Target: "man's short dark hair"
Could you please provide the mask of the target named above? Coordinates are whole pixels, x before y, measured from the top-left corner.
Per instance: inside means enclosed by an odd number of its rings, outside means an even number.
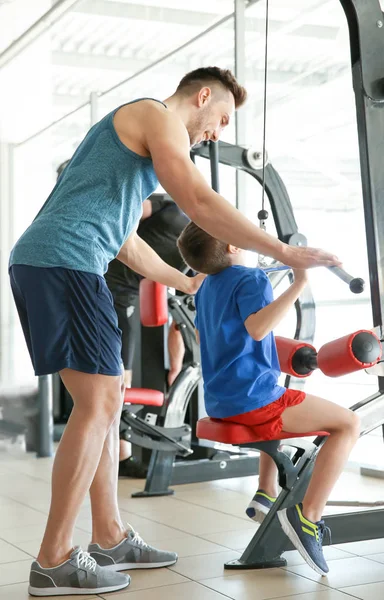
[[[184,260],[194,271],[207,274],[216,274],[232,264],[228,252],[228,244],[217,239],[208,234],[194,223],[190,222],[182,232],[177,241],[177,245]]]
[[[183,77],[178,86],[176,92],[178,93],[191,94],[205,86],[210,84],[217,83],[228,90],[233,95],[236,109],[243,105],[247,97],[247,92],[245,88],[239,84],[232,72],[228,69],[223,69],[216,67],[203,67],[190,72]]]

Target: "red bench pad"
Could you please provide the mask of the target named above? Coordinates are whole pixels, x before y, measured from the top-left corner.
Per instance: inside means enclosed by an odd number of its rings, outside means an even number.
[[[140,303],[140,317],[142,325],[148,327],[156,327],[161,326],[168,322],[168,312],[167,287],[157,282],[146,279],[142,279],[140,283],[139,299]]]
[[[157,390],[141,388],[126,388],[125,393],[124,400],[124,404],[138,404],[154,406],[162,406],[164,402],[164,394]]]
[[[196,436],[200,438],[222,443],[235,445],[244,444],[255,442],[268,441],[259,438],[251,427],[244,425],[233,423],[207,417],[197,421]],[[326,432],[318,432],[295,433],[282,432],[278,439],[287,439],[300,437],[323,436],[330,435]]]

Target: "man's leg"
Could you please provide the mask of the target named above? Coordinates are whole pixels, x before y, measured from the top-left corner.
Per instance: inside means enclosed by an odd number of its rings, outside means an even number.
[[[283,429],[293,433],[304,433],[308,431],[327,431],[331,434],[321,449],[316,460],[311,480],[303,502],[303,514],[309,520],[315,522],[320,520],[329,496],[341,473],[350,453],[360,434],[360,421],[357,414],[334,403],[312,395],[306,395],[305,399],[301,404],[286,409],[282,415]]]
[[[52,494],[51,505],[45,533],[38,557],[41,567],[54,567],[68,558],[73,548],[72,540],[74,525],[82,503],[92,483],[102,455],[105,441],[112,426],[118,418],[121,408],[121,376],[91,375],[65,368],[60,374],[63,382],[75,403],[55,457],[52,476]]]
[[[131,527],[127,527],[123,524],[118,506],[119,436],[119,425],[120,415],[117,415],[106,437],[101,458],[90,489],[92,513],[92,541],[88,549],[90,554],[101,566],[110,567],[115,571],[131,569],[150,568],[168,566],[174,564],[177,559],[177,553],[159,550],[148,545],[142,539]]]
[[[137,295],[131,293],[127,290],[123,293],[121,289],[117,292],[111,287],[110,290],[113,296],[114,306],[118,320],[118,326],[121,330],[122,334],[122,341],[121,356],[124,367],[124,379],[125,387],[131,388],[132,383],[132,367],[136,343],[135,334],[135,322],[137,318]]]
[[[92,513],[92,543],[97,543],[104,548],[111,548],[120,542],[126,535],[126,527],[122,522],[118,506],[118,478],[120,441],[119,437],[120,411],[109,430],[105,440],[101,458],[90,489],[90,493]],[[124,385],[122,384],[121,392],[124,393]]]
[[[173,320],[169,330],[168,339],[168,348],[170,364],[170,369],[168,375],[168,385],[171,386],[182,369],[185,350],[183,339],[181,334],[174,321]]]
[[[124,369],[124,388],[131,388],[132,384],[132,367],[135,345],[135,337],[133,320],[135,317],[135,297],[127,291],[123,295],[120,288],[118,294],[111,286],[110,290],[112,293],[114,301],[114,306],[118,320],[118,326],[121,330],[122,334],[122,340],[121,357]],[[131,455],[131,444],[125,440],[120,440],[120,448],[119,457],[120,461],[128,460]],[[124,302],[121,300],[124,296]]]
[[[129,442],[124,439],[120,439],[119,442],[119,460],[122,461],[129,459],[132,453],[132,446]]]

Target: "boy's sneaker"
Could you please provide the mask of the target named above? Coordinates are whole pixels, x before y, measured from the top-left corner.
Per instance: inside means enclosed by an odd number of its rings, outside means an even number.
[[[129,569],[139,569],[164,567],[172,565],[177,561],[178,555],[173,552],[157,550],[144,542],[137,532],[132,529],[127,532],[127,537],[116,546],[110,549],[101,548],[98,544],[90,544],[88,548],[89,553],[97,562],[100,567],[108,567],[108,570],[118,571]]]
[[[302,504],[279,511],[277,514],[283,530],[293,544],[307,563],[310,566],[318,573],[323,576],[330,572],[323,554],[322,543],[324,534],[330,535],[330,529],[324,525],[324,520],[314,523],[305,518],[302,513]]]
[[[80,547],[76,547],[71,554],[69,559],[60,565],[52,568],[44,568],[36,561],[32,562],[28,591],[30,595],[37,596],[46,596],[98,594],[120,590],[127,587],[130,582],[130,577],[107,569],[103,569],[98,566],[96,562],[87,552],[83,552]]]
[[[245,511],[248,517],[257,522],[262,523],[271,508],[276,500],[276,498],[270,496],[260,489],[256,493],[252,500]]]

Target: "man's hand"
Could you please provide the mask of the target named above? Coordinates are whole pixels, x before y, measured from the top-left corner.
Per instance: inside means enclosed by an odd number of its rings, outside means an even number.
[[[312,267],[325,266],[323,267],[336,266],[342,266],[341,261],[334,255],[321,249],[307,247],[303,247],[284,245],[283,254],[281,258],[282,262],[287,265],[297,269],[307,269]]]

